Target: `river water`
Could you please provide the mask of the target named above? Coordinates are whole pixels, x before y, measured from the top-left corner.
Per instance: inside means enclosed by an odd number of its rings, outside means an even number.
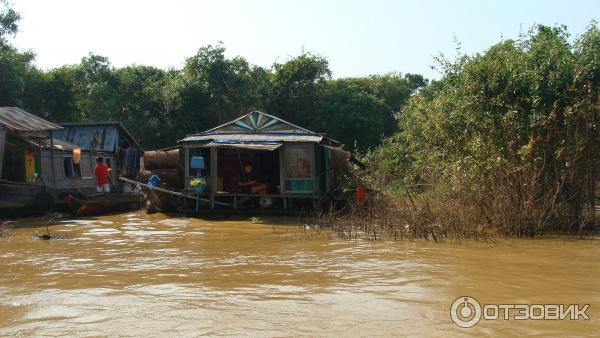
[[[412,335],[435,336],[462,335],[597,335],[600,330],[600,240],[557,238],[530,240],[501,240],[495,243],[434,243],[423,241],[368,241],[331,239],[323,234],[308,233],[293,220],[267,219],[235,221],[180,218],[136,212],[87,219],[55,221],[50,227],[50,234],[59,234],[67,239],[45,241],[33,238],[31,234],[45,232],[40,220],[21,220],[8,237],[0,240],[0,336],[159,336],[401,336]],[[518,321],[514,320],[482,320],[472,328],[460,328],[452,322],[449,315],[451,303],[460,296],[472,296],[483,304],[572,304],[589,304],[589,320]]]

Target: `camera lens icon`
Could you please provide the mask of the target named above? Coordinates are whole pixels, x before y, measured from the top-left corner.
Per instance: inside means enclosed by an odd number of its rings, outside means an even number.
[[[467,328],[475,326],[481,319],[482,311],[480,303],[472,297],[467,296],[463,296],[456,299],[452,304],[450,311],[450,315],[453,322],[460,327]]]

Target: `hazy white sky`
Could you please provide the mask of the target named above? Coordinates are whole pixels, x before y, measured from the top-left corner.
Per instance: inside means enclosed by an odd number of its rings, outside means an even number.
[[[454,55],[454,35],[461,41],[463,51],[470,53],[481,51],[504,37],[512,39],[535,23],[567,25],[571,33],[580,34],[593,19],[600,20],[600,0],[528,1],[520,0],[488,1],[484,0],[460,1],[349,1],[305,0],[301,1],[251,0],[194,1],[114,0],[93,1],[89,0],[13,0],[13,6],[23,17],[15,43],[19,48],[33,50],[37,55],[37,64],[44,69],[77,62],[90,51],[110,58],[113,65],[144,64],[163,68],[178,67],[202,45],[223,42],[229,56],[241,55],[254,64],[269,66],[275,61],[282,62],[304,50],[328,57],[334,77],[355,76],[394,71],[420,73],[428,77],[439,77],[430,67],[437,52]]]

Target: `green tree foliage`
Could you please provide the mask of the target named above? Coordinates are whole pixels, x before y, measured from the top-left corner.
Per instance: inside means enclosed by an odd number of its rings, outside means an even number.
[[[255,109],[263,108],[261,93],[268,79],[264,69],[250,65],[243,57],[225,58],[225,48],[220,45],[216,46],[209,46],[200,48],[197,54],[187,59],[181,74],[182,106],[179,113],[183,130],[190,132],[207,129],[223,123]]]
[[[7,1],[0,1],[0,106],[15,105],[22,104],[22,98],[31,68],[31,63],[34,57],[32,53],[26,52],[21,53],[11,46],[8,42],[7,38],[12,35],[16,34],[18,27],[19,15],[12,9],[8,5]]]
[[[278,112],[282,118],[298,123],[302,123],[306,126],[312,126],[320,117],[316,112],[316,108],[318,101],[318,86],[331,78],[331,72],[328,66],[328,62],[325,58],[308,53],[304,53],[284,63],[275,63],[273,66],[273,72],[271,88],[271,92],[269,98],[268,111],[273,112]]]
[[[377,75],[361,78],[347,78],[327,81],[321,84],[317,93],[318,102],[315,108],[318,117],[318,121],[307,121],[308,125],[317,130],[326,130],[348,146],[355,146],[359,149],[364,149],[378,145],[382,137],[392,135],[398,129],[397,118],[411,96],[419,88],[426,85],[426,81],[421,76],[394,74],[389,74],[381,76]],[[415,77],[418,81],[414,82]]]
[[[0,43],[6,42],[6,37],[11,35],[15,35],[18,29],[18,22],[20,19],[20,15],[13,10],[9,5],[7,0],[0,0]]]
[[[163,90],[168,80],[166,72],[155,67],[139,66],[129,66],[114,70],[113,74],[116,79],[116,91],[114,101],[118,109],[116,119],[122,122],[127,129],[134,133],[139,142],[147,147],[154,148],[164,147],[163,140],[168,139],[170,134],[175,130],[171,117],[164,103]]]
[[[194,55],[188,58],[181,69],[164,70],[141,65],[135,65],[118,68],[112,66],[109,59],[100,55],[90,54],[82,58],[80,63],[43,71],[33,66],[34,56],[31,52],[20,52],[9,44],[7,37],[17,34],[19,15],[0,0],[4,9],[0,11],[0,106],[18,106],[54,122],[73,121],[120,121],[137,137],[145,148],[156,148],[170,146],[187,134],[203,131],[254,110],[260,110],[283,118],[297,124],[340,140],[350,148],[357,147],[362,150],[378,145],[382,137],[397,131],[397,118],[413,93],[428,83],[422,76],[411,74],[390,74],[348,79],[332,79],[328,61],[323,57],[310,53],[303,53],[284,62],[277,62],[268,68],[253,65],[241,56],[227,57],[225,48],[221,44],[204,46]]]
[[[11,46],[0,41],[0,106],[10,106],[23,105],[23,96],[28,82],[31,78],[33,69],[32,62],[34,58],[33,54],[29,52],[20,52]]]
[[[411,99],[401,119],[401,132],[386,141],[384,145],[371,155],[371,160],[379,165],[380,172],[389,182],[404,185],[423,183],[456,191],[463,189],[481,203],[490,201],[486,212],[491,213],[499,203],[492,195],[502,191],[520,215],[512,217],[525,225],[517,231],[532,234],[541,231],[542,220],[554,219],[559,224],[557,209],[571,208],[572,217],[562,225],[570,227],[582,226],[583,206],[594,203],[593,190],[598,178],[600,135],[598,127],[600,115],[600,33],[595,22],[574,44],[569,42],[566,27],[537,26],[519,40],[505,40],[491,47],[482,54],[471,56],[459,56],[456,61],[441,60],[445,75]]]

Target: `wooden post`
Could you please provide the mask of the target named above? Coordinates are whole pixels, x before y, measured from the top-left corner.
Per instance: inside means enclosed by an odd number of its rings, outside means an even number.
[[[51,160],[52,174],[52,178],[53,186],[57,185],[56,184],[56,175],[55,162],[54,145],[52,131],[50,131],[50,152]],[[41,157],[41,153],[40,151],[40,155]],[[41,158],[40,156],[40,160],[41,162]]]
[[[184,173],[184,190],[190,189],[189,188],[189,174],[190,176],[189,169],[190,165],[189,160],[190,162],[189,153],[189,148],[185,147],[183,148],[184,156],[184,168],[185,166]]]
[[[312,183],[312,191],[313,211],[317,210],[316,209],[316,194],[318,189],[317,186],[318,182],[317,181],[317,166],[316,159],[317,145],[313,145],[312,150],[311,173],[313,185]]]
[[[283,199],[283,204],[284,210],[287,210],[287,201],[285,191],[285,162],[284,157],[285,159],[285,153],[284,149],[285,145],[282,145],[279,149],[279,155],[280,187],[280,194],[282,195]]]
[[[215,206],[215,197],[217,185],[217,173],[218,175],[217,166],[217,159],[218,161],[217,148],[212,146],[210,149],[210,174],[211,178],[210,185],[210,206],[213,210]]]
[[[90,163],[91,175],[93,179],[94,177],[94,182],[96,182],[94,172],[96,163],[93,149],[91,149],[89,150],[90,158]],[[94,189],[96,186],[96,184],[94,184]]]
[[[120,174],[126,174],[118,172],[124,167],[119,168],[118,164],[119,162],[119,151],[120,137],[119,130],[115,125],[114,127],[116,131],[116,135],[115,144],[113,150],[113,158],[112,162],[113,167],[111,171],[112,181],[115,187],[117,193],[121,193],[121,186],[120,182],[118,178]]]
[[[3,126],[0,126],[0,178],[2,178],[3,161],[5,148],[5,142],[6,134],[5,130]]]

